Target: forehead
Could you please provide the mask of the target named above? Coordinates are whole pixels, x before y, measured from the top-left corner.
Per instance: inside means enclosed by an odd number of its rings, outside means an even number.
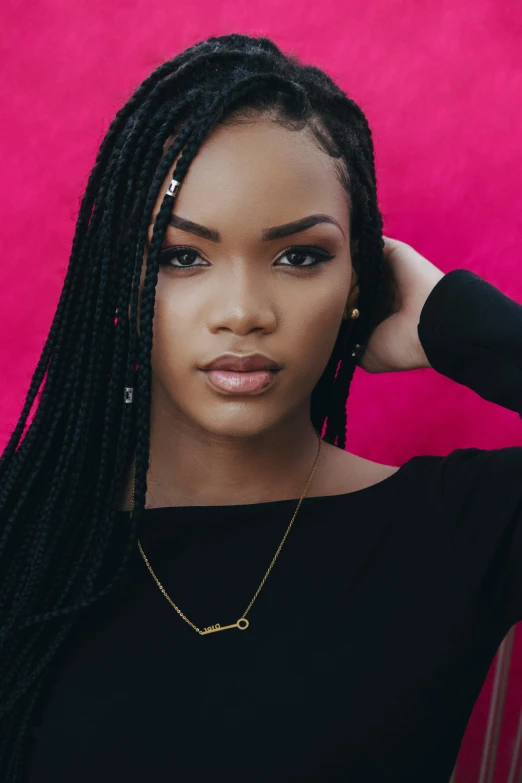
[[[193,221],[208,225],[220,226],[224,232],[233,225],[268,226],[297,219],[305,215],[319,212],[332,214],[346,226],[348,222],[348,197],[338,179],[334,159],[321,149],[306,129],[295,132],[266,119],[235,125],[219,125],[204,141],[189,167],[175,201],[173,211]],[[153,215],[157,213],[176,164],[174,163],[157,198]]]

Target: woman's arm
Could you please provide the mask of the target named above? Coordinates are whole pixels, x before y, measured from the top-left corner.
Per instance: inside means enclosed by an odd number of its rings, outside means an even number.
[[[522,417],[522,305],[511,299],[494,286],[473,272],[463,269],[457,269],[448,273],[437,283],[428,296],[422,308],[417,329],[419,339],[431,366],[440,373],[474,390],[483,398],[516,412]]]
[[[459,567],[476,599],[487,601],[505,632],[522,618],[522,445],[495,449],[459,448],[439,459],[431,484],[432,500],[439,522],[447,527]],[[483,398],[516,412],[522,417],[522,306],[476,274],[463,268],[448,273],[435,285],[422,307],[417,329],[419,339],[430,364],[435,370],[475,391]],[[513,426],[519,426],[522,443],[522,426],[517,417]]]

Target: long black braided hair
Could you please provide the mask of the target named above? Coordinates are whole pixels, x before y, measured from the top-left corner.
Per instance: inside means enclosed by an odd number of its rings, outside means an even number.
[[[234,34],[202,40],[154,70],[117,113],[101,145],[81,203],[68,269],[57,308],[18,422],[0,459],[0,779],[5,783],[23,781],[31,727],[51,662],[86,610],[109,593],[124,574],[138,537],[137,530],[145,504],[148,465],[152,329],[159,256],[174,201],[166,194],[154,225],[140,304],[140,333],[137,337],[138,292],[148,225],[160,186],[179,155],[173,177],[181,183],[202,143],[219,123],[267,115],[289,129],[309,128],[320,147],[335,159],[335,169],[349,198],[353,264],[359,278],[358,321],[343,321],[333,352],[311,396],[311,424],[325,440],[345,449],[346,401],[358,358],[372,330],[389,313],[393,282],[383,254],[382,221],[378,206],[372,135],[362,110],[320,69],[302,64],[295,55],[285,55],[269,38]],[[136,462],[135,508],[117,569],[108,574],[103,569],[113,536],[117,500],[134,455]],[[124,402],[124,387],[134,387],[134,402]],[[25,427],[36,400],[33,421]]]

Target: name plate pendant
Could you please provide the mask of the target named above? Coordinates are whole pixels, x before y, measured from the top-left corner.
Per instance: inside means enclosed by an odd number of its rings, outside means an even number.
[[[237,628],[241,630],[245,630],[249,625],[249,621],[245,618],[240,618],[233,624],[222,626],[219,623],[208,627],[204,628],[204,630],[200,631],[201,635],[204,635],[234,628]]]

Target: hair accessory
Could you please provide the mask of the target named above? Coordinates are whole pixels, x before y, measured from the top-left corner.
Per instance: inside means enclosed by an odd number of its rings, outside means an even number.
[[[127,403],[132,403],[133,399],[133,387],[125,387],[124,392],[124,402]]]
[[[289,525],[263,578],[253,598],[242,615],[235,623],[224,625],[218,623],[206,627],[202,630],[193,623],[185,616],[168,595],[163,586],[159,581],[150,564],[142,548],[140,540],[138,537],[138,547],[148,569],[161,592],[180,616],[184,620],[200,635],[205,635],[220,631],[236,628],[243,630],[247,629],[249,625],[249,621],[245,616],[250,609],[267,578],[280,552],[307,491],[308,487],[316,469],[321,451],[322,438],[318,436],[318,449],[315,461],[304,490]],[[130,510],[131,520],[134,509],[135,483],[136,475],[136,467],[134,465]]]
[[[167,195],[174,197],[179,189],[180,185],[180,184],[177,180],[173,179],[172,179],[166,192],[166,196]]]

